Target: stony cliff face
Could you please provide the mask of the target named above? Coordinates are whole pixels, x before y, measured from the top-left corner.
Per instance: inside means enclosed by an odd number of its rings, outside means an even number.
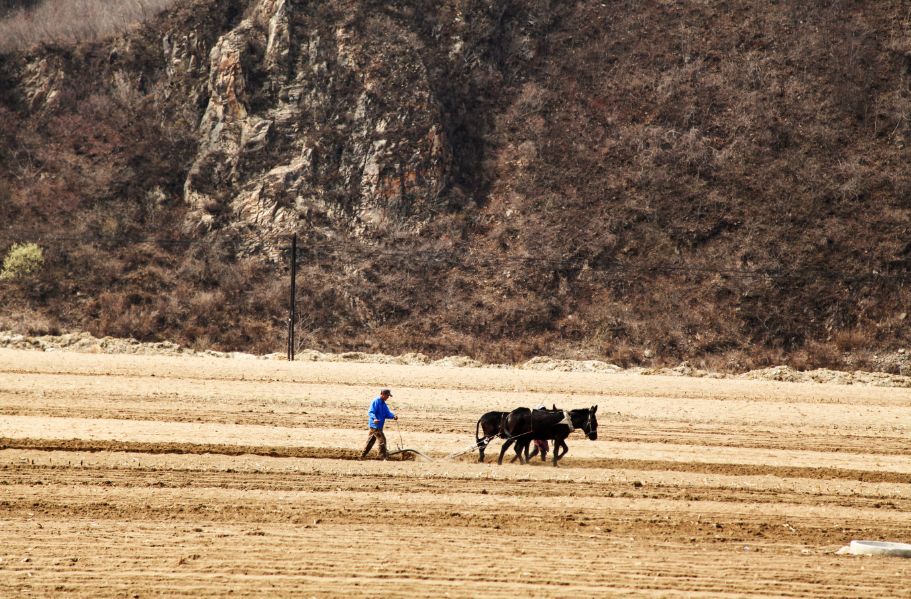
[[[188,225],[208,229],[229,225],[252,234],[245,236],[252,250],[264,250],[274,256],[276,246],[303,226],[331,235],[334,229],[367,236],[387,228],[419,228],[439,207],[452,164],[440,106],[419,51],[424,42],[381,11],[339,18],[308,3],[285,0],[263,0],[252,3],[245,18],[218,39],[209,54],[208,85],[209,99],[198,130],[199,147],[185,183],[184,198],[190,208]]]

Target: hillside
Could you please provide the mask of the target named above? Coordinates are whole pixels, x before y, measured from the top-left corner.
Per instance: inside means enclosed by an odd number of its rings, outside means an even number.
[[[5,48],[0,63],[0,251],[31,241],[44,248],[46,265],[35,277],[0,282],[0,327],[36,334],[73,330],[145,340],[170,340],[196,348],[269,352],[285,347],[289,235],[301,238],[299,282],[301,346],[324,350],[468,355],[482,360],[518,362],[535,355],[601,359],[623,365],[691,364],[736,372],[783,362],[792,366],[902,370],[907,366],[909,296],[911,175],[907,167],[911,128],[911,21],[906,2],[830,1],[767,3],[751,0],[686,3],[612,1],[484,0],[406,1],[184,0],[116,26],[58,37],[44,33]],[[4,7],[0,30],[19,13]]]

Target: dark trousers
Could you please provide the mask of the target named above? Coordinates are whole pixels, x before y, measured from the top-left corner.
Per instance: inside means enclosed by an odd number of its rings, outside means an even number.
[[[384,459],[388,456],[387,451],[386,439],[382,429],[378,429],[370,428],[367,443],[361,457],[366,457],[372,448],[375,442],[379,440],[379,451],[380,457]]]

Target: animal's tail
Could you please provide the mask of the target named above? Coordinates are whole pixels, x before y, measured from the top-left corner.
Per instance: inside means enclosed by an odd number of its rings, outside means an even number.
[[[478,436],[480,429],[480,425],[482,418],[479,419],[476,425],[476,446],[481,447],[486,446],[486,443],[481,443],[487,439],[486,438],[482,438]]]

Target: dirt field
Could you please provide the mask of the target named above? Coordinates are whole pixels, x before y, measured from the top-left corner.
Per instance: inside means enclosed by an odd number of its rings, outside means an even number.
[[[833,552],[852,539],[911,540],[911,389],[611,374],[419,366],[0,351],[0,596],[367,596],[732,596],[911,597],[911,559],[836,556]],[[476,455],[443,459],[473,442],[475,422],[483,411],[543,403],[572,408],[598,404],[599,440],[591,443],[575,432],[562,466],[476,464]],[[365,441],[366,407],[380,386],[392,386],[404,444],[427,452],[435,461],[355,461]],[[386,432],[393,450],[400,440],[392,422]]]

